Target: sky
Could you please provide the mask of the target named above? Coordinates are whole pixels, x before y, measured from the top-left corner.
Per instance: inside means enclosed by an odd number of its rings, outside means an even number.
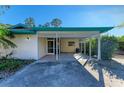
[[[61,6],[53,5],[55,6],[45,5],[39,5],[41,6],[35,5],[18,5],[14,6],[10,6],[12,7],[10,9],[6,11],[4,15],[0,16],[0,23],[11,24],[25,23],[24,22],[24,20],[29,17],[33,17],[35,19],[35,23],[38,27],[39,24],[43,24],[47,22],[51,22],[53,18],[58,18],[62,20],[62,27],[103,27],[116,26],[121,24],[124,23],[124,6],[113,6],[115,5],[107,6],[103,5],[105,6],[86,5],[78,6],[79,5],[71,6]],[[107,34],[119,36],[124,35],[124,28],[115,28],[108,32]]]

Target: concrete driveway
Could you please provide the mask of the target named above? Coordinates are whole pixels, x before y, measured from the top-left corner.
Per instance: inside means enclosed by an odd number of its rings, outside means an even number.
[[[70,61],[66,62],[45,62],[43,63],[39,62],[31,64],[26,67],[20,71],[17,72],[17,73],[6,80],[5,80],[1,83],[0,84],[1,87],[26,87],[24,86],[31,87],[90,87],[88,86],[93,87],[99,86],[99,82],[83,67],[82,66],[81,64],[76,61]]]

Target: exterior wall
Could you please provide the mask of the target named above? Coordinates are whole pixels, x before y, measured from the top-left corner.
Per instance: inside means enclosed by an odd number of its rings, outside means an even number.
[[[17,45],[17,48],[13,49],[6,50],[8,51],[5,53],[13,51],[14,54],[12,55],[14,58],[27,59],[38,59],[38,42],[37,35],[29,35],[28,34],[29,40],[27,39],[27,35],[15,35],[15,38],[11,40]],[[5,52],[5,50],[1,50],[4,52]]]
[[[79,39],[63,39],[65,38],[61,39],[60,45],[61,49],[61,52],[69,52],[67,53],[71,52],[69,53],[75,52],[75,49],[78,48],[79,48]],[[47,39],[42,37],[39,37],[38,40],[38,51],[39,49],[38,54],[39,56],[37,57],[41,58],[46,55],[47,55]],[[75,46],[68,46],[68,42],[70,41],[74,41],[75,42]]]
[[[78,48],[79,48],[79,39],[61,39],[61,52],[75,52],[75,49]],[[68,46],[68,42],[70,41],[74,41],[75,42],[75,46]]]
[[[39,37],[38,40],[39,45],[38,43],[38,48],[39,52],[38,50],[39,54],[38,52],[39,55],[39,59],[40,58],[46,55],[46,47],[47,49],[46,42],[46,38]]]

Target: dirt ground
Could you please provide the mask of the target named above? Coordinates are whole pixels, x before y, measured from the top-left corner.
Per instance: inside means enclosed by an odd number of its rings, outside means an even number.
[[[116,54],[114,55],[113,56],[113,60],[115,60],[120,63],[123,64],[124,64],[124,55],[120,55]]]
[[[104,83],[102,84],[106,87],[124,87],[124,55],[116,55],[118,54],[114,55],[111,61],[103,61],[98,64],[97,63],[95,64],[90,63],[85,66],[85,67],[90,74],[92,74],[99,82]],[[104,63],[105,64],[102,64],[100,63]],[[109,63],[111,64],[108,64]]]

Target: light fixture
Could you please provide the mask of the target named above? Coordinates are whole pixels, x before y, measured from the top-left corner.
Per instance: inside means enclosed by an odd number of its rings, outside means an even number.
[[[30,40],[30,36],[28,34],[26,39],[29,40]]]

